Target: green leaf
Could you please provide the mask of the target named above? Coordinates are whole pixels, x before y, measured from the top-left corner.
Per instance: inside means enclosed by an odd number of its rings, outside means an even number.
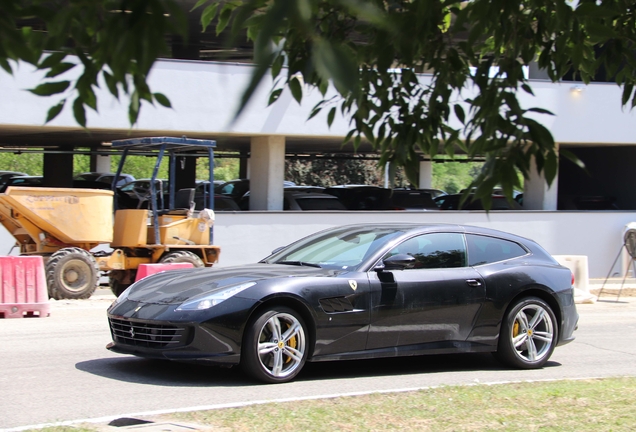
[[[626,83],[623,88],[622,99],[622,105],[625,105],[629,101],[633,91],[634,85],[630,83]]]
[[[328,114],[327,123],[330,128],[334,120],[336,112],[336,107],[332,107],[329,112]]]
[[[109,90],[113,96],[118,99],[119,97],[119,93],[118,91],[116,79],[110,74],[106,71],[103,71],[103,76]]]
[[[164,94],[160,93],[153,93],[153,96],[156,101],[161,105],[168,108],[172,108],[170,101]]]
[[[66,100],[67,99],[63,99],[61,102],[54,106],[49,109],[47,115],[45,122],[45,124],[48,123],[58,116],[61,112],[65,104]]]
[[[38,85],[35,89],[29,89],[28,91],[39,96],[49,96],[55,94],[61,93],[68,89],[69,85],[70,85],[70,81],[60,81],[58,82],[54,82],[46,83]]]
[[[276,78],[279,75],[283,65],[284,61],[285,58],[283,54],[278,54],[272,65],[271,73],[272,77],[272,78]]]
[[[283,90],[284,89],[276,89],[271,92],[270,97],[268,102],[268,106],[272,104],[277,101],[281,94]]]
[[[547,156],[546,161],[544,167],[545,178],[548,185],[551,185],[556,175],[558,167],[558,160],[555,152],[549,152]]]
[[[50,71],[44,76],[47,78],[53,78],[64,73],[73,68],[77,65],[73,63],[63,62],[65,63],[60,63],[52,67]]]
[[[312,59],[318,73],[323,79],[327,80],[331,79],[339,93],[343,96],[350,93],[358,94],[358,69],[355,60],[355,55],[350,51],[346,49],[343,45],[335,44],[328,40],[320,38],[314,44],[312,55]]]
[[[227,26],[232,13],[233,8],[234,7],[228,4],[225,4],[220,13],[216,29],[216,34],[219,35]]]
[[[12,67],[11,66],[8,61],[4,58],[0,58],[0,67],[2,67],[7,73],[12,75],[13,73]]]
[[[128,113],[129,119],[130,124],[132,125],[136,123],[138,119],[140,106],[141,104],[139,93],[136,91],[134,91],[131,96]]]
[[[198,0],[198,1],[190,11],[191,12],[198,8],[209,1],[211,0]]]
[[[553,115],[555,114],[550,111],[542,108],[534,107],[533,108],[529,108],[527,111],[531,112],[535,112],[541,114]]]
[[[84,105],[82,100],[79,97],[74,100],[73,107],[73,112],[76,122],[80,125],[85,128],[86,126],[86,115]]]
[[[66,53],[61,52],[57,52],[49,55],[41,62],[38,65],[38,69],[44,69],[51,68],[58,64],[66,57]]]
[[[292,76],[290,79],[288,84],[293,97],[299,103],[301,103],[302,97],[302,87],[300,83],[300,81],[298,77]]]
[[[524,84],[521,85],[521,88],[527,93],[533,96],[534,96],[534,93],[532,89],[529,85],[524,83]]]
[[[465,124],[465,113],[463,107],[459,104],[455,104],[453,108],[454,108],[454,110],[455,114],[462,124]]]
[[[213,3],[206,7],[203,12],[201,16],[202,31],[205,32],[207,28],[212,20],[216,16],[219,4],[217,3]],[[200,0],[196,7],[198,7],[199,3],[205,2],[207,0]]]

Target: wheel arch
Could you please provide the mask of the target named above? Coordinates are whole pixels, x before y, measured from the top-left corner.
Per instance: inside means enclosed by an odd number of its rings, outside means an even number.
[[[258,306],[251,311],[242,332],[241,342],[241,346],[244,346],[247,329],[257,318],[265,310],[278,306],[287,307],[299,313],[307,328],[308,350],[307,358],[310,359],[313,354],[316,338],[316,330],[314,317],[309,306],[299,298],[287,295],[279,295],[264,299]]]

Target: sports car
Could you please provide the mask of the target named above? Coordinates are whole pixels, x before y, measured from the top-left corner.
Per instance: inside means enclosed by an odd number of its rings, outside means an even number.
[[[106,347],[115,352],[149,358],[203,362],[228,366],[239,365],[257,380],[272,383],[288,382],[298,375],[306,362],[448,353],[491,352],[506,365],[518,368],[540,368],[547,362],[556,346],[571,342],[579,319],[574,301],[573,275],[534,241],[486,228],[444,224],[393,224],[387,223],[338,227],[322,231],[279,249],[258,263],[236,267],[172,270],[147,277],[130,286],[107,310],[113,341]]]

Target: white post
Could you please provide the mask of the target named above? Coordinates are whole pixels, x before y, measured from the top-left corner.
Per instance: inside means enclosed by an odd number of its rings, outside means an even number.
[[[530,173],[530,178],[525,180],[524,186],[523,205],[524,210],[557,210],[558,188],[558,173],[549,187],[543,173],[537,174],[536,163],[533,157],[531,162]]]
[[[250,210],[283,210],[283,190],[285,159],[285,136],[260,136],[251,138],[250,179]]]
[[[419,165],[419,183],[418,188],[423,189],[432,189],[432,181],[433,173],[432,166],[432,161],[421,161]]]

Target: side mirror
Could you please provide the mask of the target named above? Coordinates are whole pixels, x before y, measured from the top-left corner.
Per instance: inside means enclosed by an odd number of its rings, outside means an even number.
[[[387,258],[381,262],[382,263],[375,267],[374,271],[395,270],[402,270],[415,267],[416,260],[413,256],[406,254],[398,254]]]

